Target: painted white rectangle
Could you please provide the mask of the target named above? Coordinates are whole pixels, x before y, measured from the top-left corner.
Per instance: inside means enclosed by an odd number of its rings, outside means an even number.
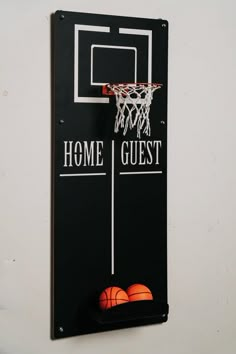
[[[121,46],[105,45],[101,45],[93,44],[91,47],[91,85],[102,86],[108,83],[106,82],[101,83],[99,82],[94,82],[93,75],[94,77],[93,72],[94,72],[93,67],[94,60],[93,58],[94,48],[106,48],[122,50],[127,50],[134,51],[135,56],[134,61],[134,80],[133,82],[137,83],[137,48],[135,47]]]
[[[79,96],[78,88],[79,86],[79,75],[78,71],[79,63],[79,32],[82,31],[99,32],[110,33],[110,27],[103,26],[81,25],[76,24],[74,28],[75,33],[74,36],[74,103],[104,103],[106,104],[110,102],[109,97],[83,97]],[[148,36],[148,82],[152,82],[152,31],[148,30],[128,28],[120,28],[119,31],[120,34],[126,34]],[[108,83],[95,83],[93,80],[93,49],[95,46],[98,47],[124,49],[131,50],[129,49],[135,50],[135,73],[134,82],[137,82],[137,48],[133,47],[117,46],[93,45],[91,49],[91,85],[101,86]]]

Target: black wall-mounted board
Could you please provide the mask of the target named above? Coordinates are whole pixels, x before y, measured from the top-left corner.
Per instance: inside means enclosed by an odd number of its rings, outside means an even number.
[[[52,247],[52,338],[61,338],[76,335],[162,322],[166,322],[168,313],[167,294],[167,80],[168,22],[160,19],[149,19],[57,11],[52,17],[52,62],[53,140]],[[162,88],[155,92],[150,111],[151,136],[142,135],[139,140],[134,130],[129,131],[124,137],[122,133],[114,134],[114,124],[116,112],[115,98],[102,96],[102,85],[109,82],[157,82],[162,84]],[[98,306],[99,295],[105,287],[116,286],[125,289],[133,283],[145,284],[152,292],[154,301],[139,301],[117,306],[102,312]]]

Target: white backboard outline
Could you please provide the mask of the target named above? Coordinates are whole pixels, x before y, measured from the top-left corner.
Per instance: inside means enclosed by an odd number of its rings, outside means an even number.
[[[75,24],[74,27],[74,103],[109,103],[110,101],[108,97],[85,97],[79,96],[79,77],[78,73],[79,63],[79,32],[82,31],[97,32],[101,32],[110,33],[110,27],[103,26],[85,25],[81,25]],[[152,31],[150,30],[139,29],[129,28],[119,28],[119,33],[122,34],[148,36],[148,82],[151,83],[152,81]],[[136,77],[134,82],[137,82],[137,48],[131,47],[120,46],[120,48],[129,50],[131,48],[136,50]],[[98,46],[96,47],[103,46],[99,45],[92,45],[91,50],[91,60],[92,58],[92,46]],[[90,83],[93,83],[92,76],[92,70],[91,72]],[[93,85],[101,85],[104,83],[97,83],[99,84],[94,83]],[[118,48],[118,46],[109,46],[113,48]],[[108,45],[103,47],[109,47]]]

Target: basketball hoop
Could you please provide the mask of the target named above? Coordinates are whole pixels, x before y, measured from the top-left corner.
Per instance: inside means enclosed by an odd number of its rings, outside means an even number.
[[[123,135],[126,135],[128,129],[133,129],[135,126],[137,129],[137,136],[140,140],[142,133],[148,136],[151,134],[151,129],[149,117],[150,108],[152,101],[153,97],[153,93],[158,89],[160,89],[162,85],[158,83],[121,83],[117,84],[108,84],[103,86],[103,95],[115,95],[116,99],[117,114],[116,114],[114,130],[115,133],[119,132],[120,129],[123,129]]]

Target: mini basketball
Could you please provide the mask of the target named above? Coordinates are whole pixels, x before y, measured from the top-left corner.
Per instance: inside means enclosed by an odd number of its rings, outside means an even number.
[[[127,290],[126,291],[127,294],[130,302],[134,301],[147,300],[153,300],[153,296],[149,288],[146,286],[142,284],[134,284],[130,286],[129,286]]]
[[[99,301],[99,305],[102,310],[106,310],[112,307],[123,304],[129,302],[129,299],[127,293],[122,289],[118,287],[108,287],[100,294]]]

